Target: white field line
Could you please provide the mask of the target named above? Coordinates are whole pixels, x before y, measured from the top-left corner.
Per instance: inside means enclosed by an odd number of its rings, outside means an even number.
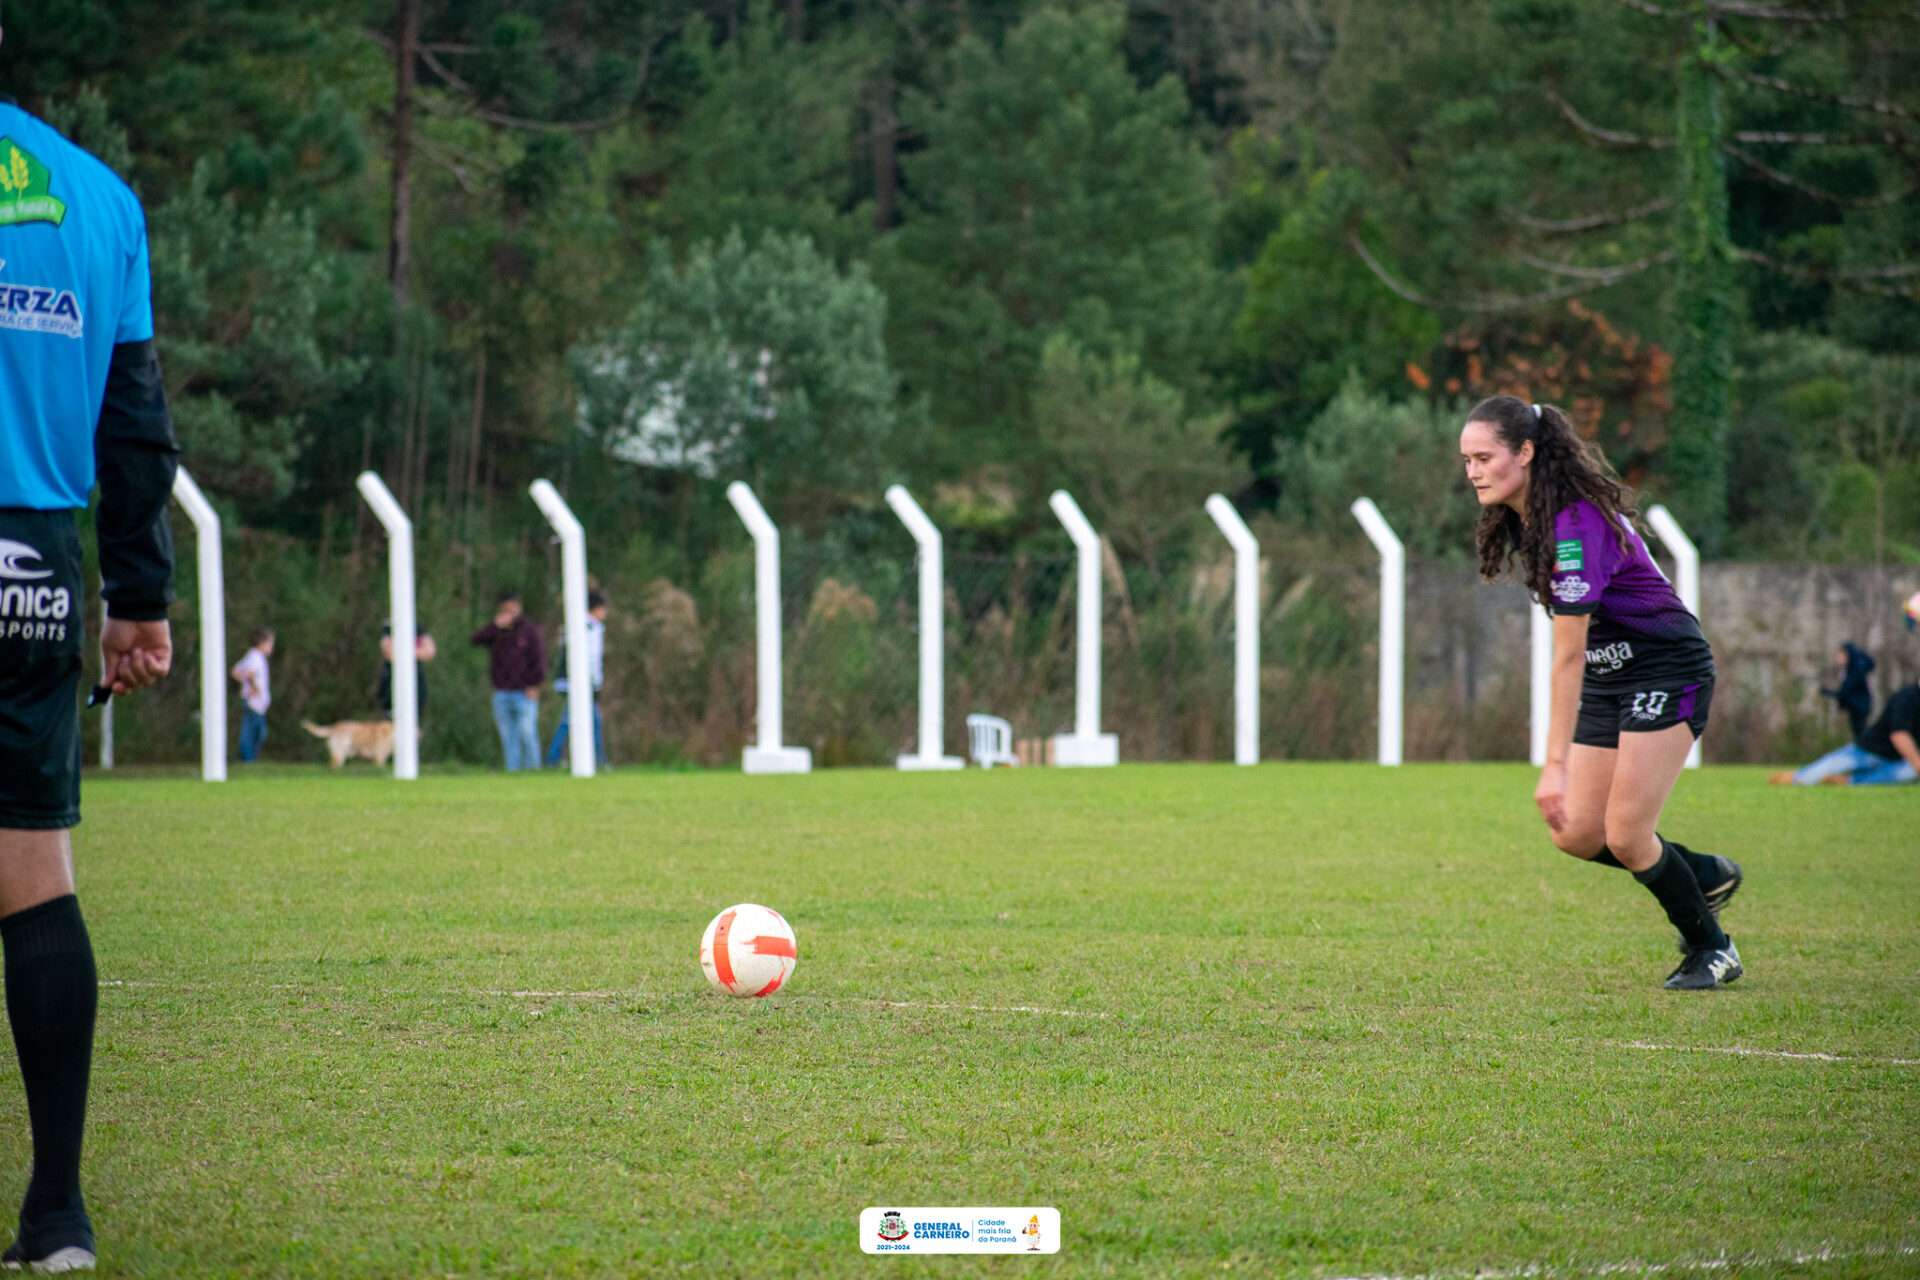
[[[1640,1041],[1622,1042],[1604,1042],[1616,1047],[1650,1051],[1723,1054],[1746,1057],[1759,1057],[1843,1063],[1866,1063],[1907,1066],[1920,1065],[1920,1059],[1855,1057],[1830,1054],[1822,1052],[1799,1052],[1753,1048],[1740,1046],[1689,1046]]]
[[[992,1006],[921,1002],[886,1001],[873,998],[845,998],[845,1002],[875,1005],[890,1008],[1000,1013],[1027,1013],[1055,1016],[1105,1019],[1113,1016],[1104,1012],[1057,1009],[1029,1006]],[[597,999],[630,997],[637,999],[701,999],[706,997],[697,993],[668,993],[652,994],[636,991],[481,990],[474,994],[523,998],[570,998]],[[835,997],[802,997],[789,995],[788,1000],[821,999],[831,1000]]]
[[[1870,1056],[1811,1051],[1796,1051],[1740,1046],[1687,1045],[1650,1041],[1590,1040],[1526,1035],[1492,1036],[1468,1033],[1472,1038],[1493,1041],[1544,1040],[1563,1045],[1583,1044],[1649,1052],[1717,1054],[1740,1057],[1877,1066],[1920,1066],[1920,1058]],[[1007,1006],[882,1000],[877,998],[810,997],[790,994],[782,998],[788,1001],[818,1000],[865,1004],[888,1008],[1006,1014],[1021,1013],[1057,1017],[1107,1019],[1126,1017],[1106,1012],[1027,1006]],[[637,990],[461,989],[440,994],[528,999],[637,1000],[705,999],[704,993],[682,992],[653,993]],[[268,983],[269,990],[303,990],[346,995],[347,988],[300,983]],[[170,987],[178,984],[136,980],[101,980],[100,987]]]
[[[1455,1038],[1468,1039],[1494,1044],[1521,1042],[1536,1042],[1575,1046],[1582,1045],[1618,1049],[1675,1053],[1706,1053],[1769,1059],[1883,1066],[1920,1066],[1920,1059],[1896,1057],[1827,1053],[1820,1051],[1796,1051],[1739,1046],[1689,1045],[1639,1040],[1587,1039],[1527,1033],[1498,1034],[1466,1032],[1453,1034]]]
[[[1026,1006],[989,1006],[867,1000],[863,1003],[881,1004],[890,1008],[921,1009],[1000,1013],[1028,1013],[1054,1016],[1105,1019],[1113,1016],[1105,1012],[1056,1009]]]
[[[1907,1258],[1920,1252],[1915,1246],[1873,1246],[1850,1250],[1825,1249],[1782,1253],[1771,1255],[1747,1254],[1660,1263],[1634,1260],[1594,1264],[1528,1264],[1516,1267],[1399,1275],[1371,1273],[1336,1278],[1336,1280],[1525,1280],[1530,1277],[1596,1275],[1643,1275],[1738,1270],[1749,1267],[1856,1261],[1874,1258]]]

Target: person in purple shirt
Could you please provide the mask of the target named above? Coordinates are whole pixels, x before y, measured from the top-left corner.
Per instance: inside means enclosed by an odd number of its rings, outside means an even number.
[[[1679,933],[1682,961],[1664,983],[1669,989],[1700,990],[1723,986],[1744,973],[1738,952],[1719,924],[1720,913],[1743,882],[1742,868],[1727,858],[1698,853],[1662,837],[1655,828],[1689,752],[1706,725],[1715,676],[1712,652],[1696,620],[1658,568],[1634,525],[1631,493],[1596,448],[1581,439],[1562,410],[1499,395],[1482,401],[1469,415],[1459,441],[1467,475],[1482,508],[1476,539],[1483,577],[1490,582],[1506,573],[1517,556],[1528,593],[1552,614],[1553,658],[1547,760],[1534,796],[1558,849],[1575,857],[1628,871],[1652,892]]]

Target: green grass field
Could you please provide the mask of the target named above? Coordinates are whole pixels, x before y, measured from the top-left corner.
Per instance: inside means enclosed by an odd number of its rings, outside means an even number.
[[[1920,1273],[1920,792],[1768,789],[1757,770],[1715,768],[1684,779],[1664,823],[1669,835],[1745,862],[1749,883],[1727,917],[1749,976],[1718,994],[1666,993],[1673,941],[1651,897],[1623,873],[1573,863],[1547,844],[1524,767],[1298,764],[750,778],[730,774],[434,777],[406,786],[361,770],[200,782],[91,778],[75,846],[103,981],[87,1184],[108,1275],[937,1275],[1332,1276],[1745,1261],[1695,1274],[1847,1276]],[[858,1252],[854,1221],[863,1205],[1057,1204],[1065,1247],[1052,1258],[873,1258]],[[796,925],[801,963],[783,993],[762,1002],[712,995],[696,964],[700,931],[719,908],[744,899],[776,906]],[[0,1083],[6,1195],[18,1196],[28,1162],[24,1103],[12,1072]]]

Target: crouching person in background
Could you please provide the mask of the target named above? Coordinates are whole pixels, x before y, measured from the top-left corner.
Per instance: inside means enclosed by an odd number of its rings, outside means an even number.
[[[1920,776],[1920,697],[1920,681],[1914,681],[1893,692],[1879,718],[1851,742],[1797,771],[1777,773],[1769,780],[1775,784],[1882,785],[1915,782]]]

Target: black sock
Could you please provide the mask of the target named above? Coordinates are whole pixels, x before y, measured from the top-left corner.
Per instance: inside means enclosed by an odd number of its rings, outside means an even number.
[[[1703,894],[1688,864],[1669,843],[1662,841],[1661,857],[1652,868],[1632,873],[1635,879],[1647,887],[1660,902],[1669,919],[1692,949],[1720,949],[1728,946],[1728,939],[1710,913]]]
[[[0,943],[4,948],[6,1005],[23,1076],[32,1134],[33,1171],[22,1213],[23,1220],[83,1209],[79,1171],[98,991],[97,969],[76,896],[65,895],[0,919]]]
[[[1677,842],[1668,842],[1656,832],[1656,838],[1662,839],[1687,863],[1703,893],[1710,892],[1726,878],[1716,857],[1696,852]]]
[[[1609,848],[1603,845],[1599,851],[1590,861],[1597,865],[1621,869],[1626,869]]]

